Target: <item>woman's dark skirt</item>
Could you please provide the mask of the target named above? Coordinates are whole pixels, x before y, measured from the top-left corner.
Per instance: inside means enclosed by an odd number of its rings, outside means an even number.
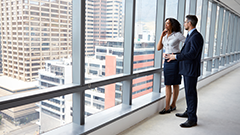
[[[166,58],[165,60],[164,65],[164,79],[165,85],[177,85],[181,84],[181,75],[179,73],[179,62],[177,60],[173,60],[169,62],[168,63]]]

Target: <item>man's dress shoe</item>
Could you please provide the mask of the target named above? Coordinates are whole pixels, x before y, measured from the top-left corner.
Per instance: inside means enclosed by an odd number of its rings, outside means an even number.
[[[185,128],[186,127],[192,127],[197,125],[197,122],[193,122],[193,121],[188,120],[184,123],[180,124],[180,126]]]
[[[176,113],[176,116],[179,117],[188,118],[188,115],[186,111],[183,113]]]

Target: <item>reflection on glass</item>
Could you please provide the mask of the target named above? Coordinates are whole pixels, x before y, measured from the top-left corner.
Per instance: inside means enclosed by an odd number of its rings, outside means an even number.
[[[85,76],[89,79],[93,80],[101,77],[115,75],[123,72],[123,36],[124,24],[123,26],[124,21],[123,19],[124,15],[123,4],[124,0],[120,0],[108,1],[104,0],[100,1],[86,0],[85,13],[86,11],[85,23],[86,21],[85,28]]]
[[[92,115],[99,112],[110,108],[122,103],[122,84],[123,83],[119,82],[117,83],[116,83],[104,86],[98,87],[88,90],[85,91],[85,117]]]
[[[164,71],[162,71],[161,84],[161,88],[165,87],[164,78]]]
[[[201,17],[202,4],[202,0],[197,0],[197,6],[196,15],[198,19],[198,22],[196,28],[199,32],[200,31]]]
[[[167,0],[166,3],[166,13],[165,11],[166,15],[165,13],[165,18],[173,18],[177,19],[177,14],[178,4],[178,0]]]
[[[185,11],[185,15],[189,15],[190,13],[190,0],[186,0],[186,1],[185,5],[186,3],[185,7],[186,7]]]
[[[190,0],[186,0],[185,7],[185,16],[189,15],[190,13]],[[184,29],[183,33],[186,38],[188,31]]]
[[[207,57],[208,57],[208,53],[209,41],[210,28],[211,14],[211,10],[212,4],[210,1],[208,7],[207,23],[206,32],[205,45],[204,44],[205,48],[204,53],[204,58]]]
[[[217,52],[216,48],[218,47],[216,47],[217,43],[217,36],[218,32],[217,34],[218,28],[218,23],[219,19],[218,21],[219,17],[219,11],[220,7],[218,5],[217,8],[217,14],[216,19],[215,30],[214,39],[214,43],[213,56],[216,55],[216,50]]]
[[[152,92],[153,79],[153,75],[147,75],[149,76],[140,77],[133,80],[132,89],[132,97],[133,99],[139,97],[148,93]]]
[[[222,29],[221,33],[222,31],[221,41],[220,50],[220,54],[223,54],[223,38],[224,32],[223,34],[224,30],[224,26],[226,22],[225,18],[226,12],[226,10],[224,10],[223,15],[223,20]]]
[[[148,1],[144,0],[137,0],[136,3],[136,14],[135,23],[134,42],[134,66],[133,64],[134,71],[146,69],[152,67],[153,67],[154,61],[154,55],[155,35],[155,27],[156,7],[156,0],[152,0]]]
[[[229,18],[228,22],[227,31],[226,38],[227,36],[225,43],[226,43],[225,48],[225,52],[224,50],[225,54],[229,52],[228,51],[229,47],[227,47],[231,44],[229,43],[230,37],[230,32],[232,32],[231,29],[232,26],[233,27],[232,25],[231,27],[232,21],[233,14],[229,13],[229,17],[228,20]],[[226,59],[227,59],[227,58],[226,57]]]

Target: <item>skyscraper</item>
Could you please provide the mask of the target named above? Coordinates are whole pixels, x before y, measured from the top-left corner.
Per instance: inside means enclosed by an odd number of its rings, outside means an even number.
[[[98,42],[99,39],[115,39],[121,37],[122,37],[122,9],[122,0],[86,0],[86,8],[85,13],[86,14],[85,21],[85,40],[86,48],[85,48],[87,57],[88,56],[90,56],[94,55],[95,46]]]
[[[71,0],[50,0],[52,1],[44,0],[13,0],[11,1],[2,1],[0,7],[1,21],[1,31],[3,67],[3,75],[19,79],[25,81],[32,81],[38,77],[38,70],[44,68],[45,64],[44,65],[44,60],[59,59],[62,57],[67,57],[71,52],[71,8]]]

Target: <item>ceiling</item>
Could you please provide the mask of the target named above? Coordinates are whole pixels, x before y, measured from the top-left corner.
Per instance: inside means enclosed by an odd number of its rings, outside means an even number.
[[[240,15],[240,0],[216,0],[219,1],[222,3],[223,3],[235,11]]]

